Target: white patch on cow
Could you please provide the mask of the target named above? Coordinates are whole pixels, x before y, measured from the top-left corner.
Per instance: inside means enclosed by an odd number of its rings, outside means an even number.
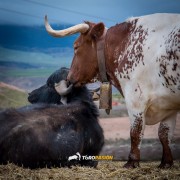
[[[121,85],[122,90],[125,97],[126,103],[130,116],[138,112],[144,112],[146,121],[146,124],[154,124],[159,122],[167,118],[169,114],[173,111],[180,111],[180,92],[179,88],[180,84],[180,64],[180,15],[174,14],[156,14],[152,15],[144,16],[141,17],[128,19],[127,22],[131,22],[132,24],[136,25],[134,31],[129,37],[130,43],[126,48],[125,52],[121,53],[118,58],[119,66],[121,66],[121,61],[126,55],[127,61],[132,62],[132,67],[128,69],[126,64],[121,73],[116,68],[115,74]],[[140,54],[141,56],[137,63],[136,55]],[[170,52],[175,52],[175,55],[169,56]],[[141,41],[137,41],[143,36],[144,40],[140,42]],[[141,92],[140,96],[140,90],[135,91],[137,90],[139,85]],[[127,73],[130,79],[126,79]],[[135,24],[135,19],[138,19],[136,23]],[[141,48],[137,47],[141,46]]]

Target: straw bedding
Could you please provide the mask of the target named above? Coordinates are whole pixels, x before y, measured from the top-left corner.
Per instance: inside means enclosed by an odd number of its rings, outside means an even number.
[[[132,169],[125,169],[122,167],[125,162],[119,161],[100,161],[97,167],[98,168],[92,168],[75,166],[71,168],[56,168],[46,169],[48,168],[34,170],[26,169],[16,166],[13,164],[4,165],[0,165],[0,179],[13,179],[18,180],[22,179],[31,180],[36,180],[57,179],[61,179],[65,180],[74,179],[78,180],[82,179],[84,180],[89,179],[93,180],[94,179],[150,179],[148,180],[157,179],[173,179],[175,180],[180,179],[180,161],[175,161],[174,166],[170,169],[158,169],[157,167],[159,163],[160,162],[141,162],[141,166],[140,168]]]

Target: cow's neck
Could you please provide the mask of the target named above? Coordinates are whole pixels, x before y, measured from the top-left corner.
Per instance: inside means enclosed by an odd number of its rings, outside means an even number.
[[[106,66],[106,70],[108,77],[111,82],[119,91],[122,95],[124,95],[123,94],[120,82],[117,78],[115,74],[116,70],[118,70],[119,74],[122,70],[122,68],[120,68],[119,62],[118,62],[120,54],[124,52],[127,45],[128,39],[129,35],[130,36],[132,25],[129,23],[125,23],[127,22],[120,24],[119,24],[108,29],[105,39],[105,54]],[[124,63],[125,59],[121,60],[123,61],[122,64]]]
[[[98,40],[97,45],[97,56],[98,62],[99,72],[100,80],[103,82],[108,82],[108,80],[106,72],[105,56],[104,50],[105,48],[105,38],[107,30],[106,28],[103,35],[101,38],[101,39]]]
[[[117,66],[113,67],[110,65],[109,64],[108,56],[106,55],[109,54],[105,51],[107,51],[107,47],[106,39],[107,39],[106,37],[108,29],[105,29],[103,36],[102,36],[97,43],[97,55],[99,71],[99,74],[101,82],[109,82],[115,86],[123,96],[123,93],[120,85],[117,79],[115,78],[114,73],[113,74],[111,68],[113,69],[117,68]]]

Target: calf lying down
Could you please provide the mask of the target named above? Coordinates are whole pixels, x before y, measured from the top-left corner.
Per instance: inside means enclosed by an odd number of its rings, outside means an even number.
[[[86,87],[76,88],[72,88],[71,92],[67,96],[67,105],[63,105],[60,103],[61,97],[54,89],[53,84],[62,80],[62,76],[58,76],[65,70],[62,68],[53,74],[52,74],[45,85],[33,91],[29,96],[29,101],[35,104],[16,109],[8,109],[0,113],[0,163],[5,164],[8,162],[12,162],[18,165],[22,165],[29,168],[48,167],[54,166],[59,167],[75,165],[78,164],[96,167],[97,163],[96,161],[78,160],[72,160],[68,157],[78,154],[83,155],[98,155],[103,145],[104,141],[103,131],[98,122],[98,110],[93,102],[90,94]],[[66,75],[63,79],[67,76],[68,71],[66,68]],[[51,97],[49,102],[48,96]],[[49,96],[51,92],[53,96]]]

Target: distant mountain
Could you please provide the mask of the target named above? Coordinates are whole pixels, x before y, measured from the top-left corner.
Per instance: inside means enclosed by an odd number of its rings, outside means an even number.
[[[32,51],[28,51],[9,49],[1,47],[0,48],[0,81],[4,81],[6,76],[7,77],[47,77],[56,70],[61,67],[70,67],[72,60],[73,55],[71,50],[70,49],[66,49],[62,50],[60,47],[58,50],[58,48],[54,50],[53,48],[47,49],[46,50],[50,52],[46,53],[37,51],[36,52]]]
[[[16,68],[21,68],[25,69],[38,68],[38,66],[33,65],[26,63],[21,62],[7,61],[1,61],[0,59],[0,65],[1,67]]]
[[[4,48],[28,51],[31,50],[37,50],[42,52],[46,52],[50,53],[48,49],[52,49],[55,51],[56,49],[59,50],[59,48],[67,49],[71,48],[72,50],[74,40],[78,37],[77,33],[76,35],[69,36],[62,38],[55,38],[50,36],[46,31],[44,26],[28,26],[8,25],[0,25],[0,46],[4,47]],[[63,29],[68,27],[72,25],[62,25],[60,26],[56,25],[52,25],[54,29]]]
[[[73,53],[73,43],[78,35],[74,35],[61,38],[55,38],[50,36],[46,31],[44,26],[29,26],[7,25],[0,25],[0,81],[8,83],[15,81],[18,85],[17,79],[22,78],[20,81],[24,82],[23,77],[36,78],[46,78],[52,73],[56,70],[61,67],[70,67],[72,61]],[[25,84],[26,89],[32,89],[36,85],[40,84],[40,82],[33,80],[34,81],[28,81]],[[62,26],[53,25],[51,26],[55,29],[63,29],[68,27],[72,25],[60,25]]]

